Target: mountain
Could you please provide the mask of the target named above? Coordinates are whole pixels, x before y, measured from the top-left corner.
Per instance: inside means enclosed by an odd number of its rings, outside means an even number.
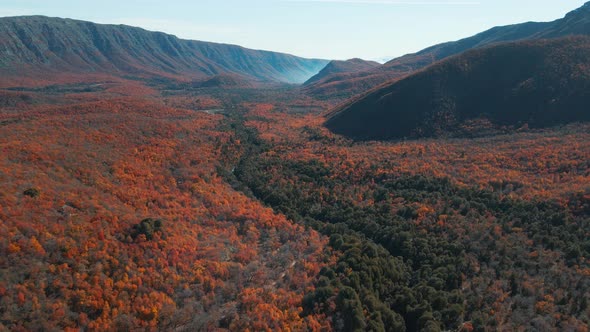
[[[376,62],[372,61],[367,61],[360,59],[357,58],[344,61],[333,60],[323,69],[317,74],[308,80],[303,84],[307,86],[323,82],[325,78],[335,74],[352,73],[364,71],[372,69],[380,66],[380,64]]]
[[[381,57],[372,59],[372,60],[377,62],[381,64],[387,63],[388,62],[392,60],[397,57],[391,56],[383,56],[385,57]]]
[[[356,139],[396,139],[406,137],[461,136],[481,133],[485,130],[526,127],[539,128],[579,121],[590,121],[590,37],[580,36],[555,39],[506,43],[469,51],[438,63],[408,77],[376,90],[366,96],[339,109],[328,119],[326,126],[334,132]]]
[[[38,16],[0,18],[0,28],[3,36],[0,40],[0,72],[4,78],[27,76],[33,77],[54,75],[103,73],[121,76],[162,77],[189,79],[203,79],[221,74],[235,74],[256,80],[289,83],[302,83],[321,70],[328,62],[327,60],[309,59],[273,52],[252,50],[237,46],[197,41],[183,40],[171,35],[123,25],[105,25],[69,19],[53,18]]]
[[[239,75],[233,74],[221,74],[207,79],[201,82],[193,82],[192,85],[193,87],[206,88],[223,88],[250,87],[254,86],[254,82],[246,78]]]
[[[554,38],[562,37],[567,35],[590,34],[590,1],[581,7],[567,14],[564,18],[549,22],[540,23],[538,22],[530,22],[500,27],[496,27],[471,37],[454,42],[450,42],[437,45],[428,48],[417,53],[404,56],[386,63],[384,66],[387,70],[391,70],[399,72],[410,71],[422,68],[437,61],[453,55],[458,54],[470,49],[482,47],[496,43],[523,40]]]
[[[496,43],[514,41],[564,37],[570,35],[590,35],[590,1],[585,5],[567,14],[564,18],[549,22],[530,22],[506,26],[495,27],[479,34],[457,41],[444,43],[427,48],[415,54],[409,54],[392,60],[377,68],[352,74],[336,74],[324,79],[323,82],[307,89],[307,92],[314,96],[333,97],[353,96],[367,91],[367,86],[374,87],[392,80],[398,79],[447,57],[458,54],[471,49],[483,47]]]

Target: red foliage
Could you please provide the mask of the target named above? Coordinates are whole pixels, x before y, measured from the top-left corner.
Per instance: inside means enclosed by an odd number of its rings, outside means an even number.
[[[3,327],[14,330],[46,329],[87,330],[123,329],[167,330],[183,326],[190,329],[229,327],[244,329],[306,329],[307,325],[317,326],[312,317],[304,319],[299,316],[301,299],[325,261],[323,250],[326,241],[316,233],[294,224],[231,187],[215,171],[220,164],[221,148],[233,139],[231,133],[218,130],[222,116],[178,108],[174,102],[166,106],[148,96],[154,91],[139,85],[112,82],[106,91],[84,97],[91,101],[81,102],[79,96],[64,96],[60,103],[31,105],[17,114],[6,108],[0,109],[0,200],[0,267],[5,272],[0,288]],[[151,240],[144,235],[132,237],[132,227],[147,217],[160,218],[164,224]],[[38,188],[40,194],[33,198],[22,193],[29,188]]]

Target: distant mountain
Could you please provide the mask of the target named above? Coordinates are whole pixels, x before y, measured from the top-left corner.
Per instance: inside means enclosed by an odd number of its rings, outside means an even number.
[[[346,75],[336,74],[329,78],[325,78],[323,82],[307,89],[310,95],[328,97],[350,97],[367,91],[367,86],[374,87],[392,80],[398,79],[447,57],[458,54],[471,49],[483,47],[496,43],[523,40],[534,40],[548,38],[556,38],[571,35],[590,35],[590,1],[581,7],[567,14],[564,18],[545,23],[530,22],[493,28],[474,36],[457,41],[445,43],[433,46],[416,53],[403,56],[390,61],[382,66],[366,71]]]
[[[406,73],[396,73],[392,71],[384,70],[382,65],[371,70],[351,73],[341,73],[328,75],[319,82],[310,85],[304,86],[302,90],[307,94],[316,98],[323,99],[338,99],[345,100],[363,93],[375,88],[384,83],[398,78],[408,74]]]
[[[255,80],[289,83],[303,83],[322,69],[328,62],[327,60],[309,59],[273,52],[252,50],[237,46],[197,41],[183,40],[171,35],[123,25],[104,25],[70,19],[52,18],[39,16],[0,18],[0,29],[2,33],[0,40],[0,76],[26,76],[98,73],[104,73],[122,76],[135,76],[144,77],[157,76],[188,79],[203,79],[221,74],[235,74]]]
[[[391,56],[384,56],[386,57],[373,58],[372,61],[379,62],[377,63],[383,64],[388,62],[392,60],[397,57]]]
[[[531,22],[500,27],[496,27],[471,37],[454,42],[445,43],[433,46],[414,54],[407,55],[388,62],[383,66],[388,70],[392,70],[398,72],[410,71],[422,68],[439,60],[453,55],[458,54],[470,49],[482,47],[496,43],[512,41],[538,39],[564,37],[562,36],[581,34],[587,35],[590,34],[590,1],[581,7],[567,14],[564,18],[545,23]]]
[[[378,89],[360,99],[337,110],[327,121],[326,126],[335,132],[356,139],[397,139],[405,137],[460,136],[479,134],[485,131],[509,128],[517,129],[521,127],[539,128],[579,121],[590,121],[590,37],[580,36],[555,39],[506,43],[469,51],[438,63],[408,77]]]
[[[322,82],[325,78],[335,74],[355,73],[356,72],[364,71],[381,66],[379,63],[372,61],[367,61],[360,59],[356,58],[351,60],[341,61],[335,60],[330,62],[328,65],[317,74],[305,82],[304,85],[307,86]]]

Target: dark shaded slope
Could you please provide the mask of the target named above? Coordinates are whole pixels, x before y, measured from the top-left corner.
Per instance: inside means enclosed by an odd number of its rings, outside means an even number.
[[[12,17],[0,19],[0,29],[2,33],[0,40],[0,70],[3,75],[34,75],[57,73],[104,73],[120,75],[201,78],[227,73],[236,74],[259,80],[292,83],[302,83],[315,74],[329,62],[325,60],[305,59],[290,55],[272,52],[251,50],[237,46],[196,41],[181,40],[174,36],[122,25],[104,25],[68,19],[52,18],[37,16],[28,17]]]
[[[451,134],[458,135],[490,128],[530,126],[540,128],[576,121],[590,121],[590,37],[570,37],[561,39],[508,43],[471,51],[439,63],[402,80],[379,89],[351,104],[345,106],[331,117],[326,124],[332,131],[357,139],[393,139],[407,137],[427,137]]]
[[[330,97],[350,97],[364,92],[383,83],[406,76],[437,61],[463,52],[471,49],[484,47],[496,43],[525,40],[532,40],[563,37],[571,35],[590,35],[590,1],[583,6],[567,14],[564,18],[549,22],[530,22],[500,27],[496,27],[471,37],[452,42],[445,43],[433,46],[414,54],[409,54],[392,60],[380,67],[367,71],[344,75],[338,74],[332,75],[319,84],[307,89],[308,93],[315,96]]]

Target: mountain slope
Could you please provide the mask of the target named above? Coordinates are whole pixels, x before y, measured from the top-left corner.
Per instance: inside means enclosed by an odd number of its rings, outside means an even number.
[[[586,35],[590,34],[590,1],[583,6],[567,14],[564,18],[556,20],[552,22],[529,22],[507,26],[495,27],[479,34],[454,42],[445,43],[433,46],[414,54],[407,55],[384,64],[384,67],[388,70],[402,71],[419,69],[436,61],[453,55],[458,54],[470,49],[482,47],[496,43],[522,40],[552,38],[556,38],[571,35],[582,34]]]
[[[524,40],[532,40],[563,37],[570,35],[590,35],[590,1],[581,7],[567,14],[564,18],[549,22],[530,22],[493,28],[473,36],[458,41],[445,43],[433,46],[414,54],[409,54],[390,61],[380,67],[367,71],[345,75],[333,75],[329,78],[307,90],[311,95],[328,97],[333,96],[346,96],[350,97],[368,90],[366,86],[374,87],[391,80],[398,79],[447,57],[458,54],[471,49],[487,46],[495,43]]]
[[[587,107],[590,103],[590,37],[580,37],[508,43],[470,51],[436,64],[411,76],[372,92],[365,97],[342,108],[325,123],[332,131],[357,139],[391,139],[407,137],[427,137],[445,135],[460,135],[468,132],[505,127],[546,127],[576,121],[590,121],[590,112]]]
[[[217,88],[246,87],[253,87],[252,82],[241,76],[233,74],[220,74],[201,82],[193,82],[192,85],[194,87],[209,88]]]
[[[323,82],[325,78],[335,74],[342,74],[358,72],[364,71],[381,66],[379,63],[371,61],[367,61],[360,59],[357,58],[344,61],[333,60],[323,69],[317,74],[303,84],[307,86]]]
[[[325,60],[307,59],[285,54],[247,49],[237,46],[196,41],[183,40],[171,35],[122,25],[104,25],[69,19],[51,18],[38,16],[0,18],[0,28],[3,32],[3,36],[0,40],[0,70],[3,76],[18,75],[27,75],[32,76],[71,73],[105,73],[119,75],[176,77],[197,79],[223,74],[237,74],[256,80],[292,83],[302,83],[315,74],[329,62]]]

